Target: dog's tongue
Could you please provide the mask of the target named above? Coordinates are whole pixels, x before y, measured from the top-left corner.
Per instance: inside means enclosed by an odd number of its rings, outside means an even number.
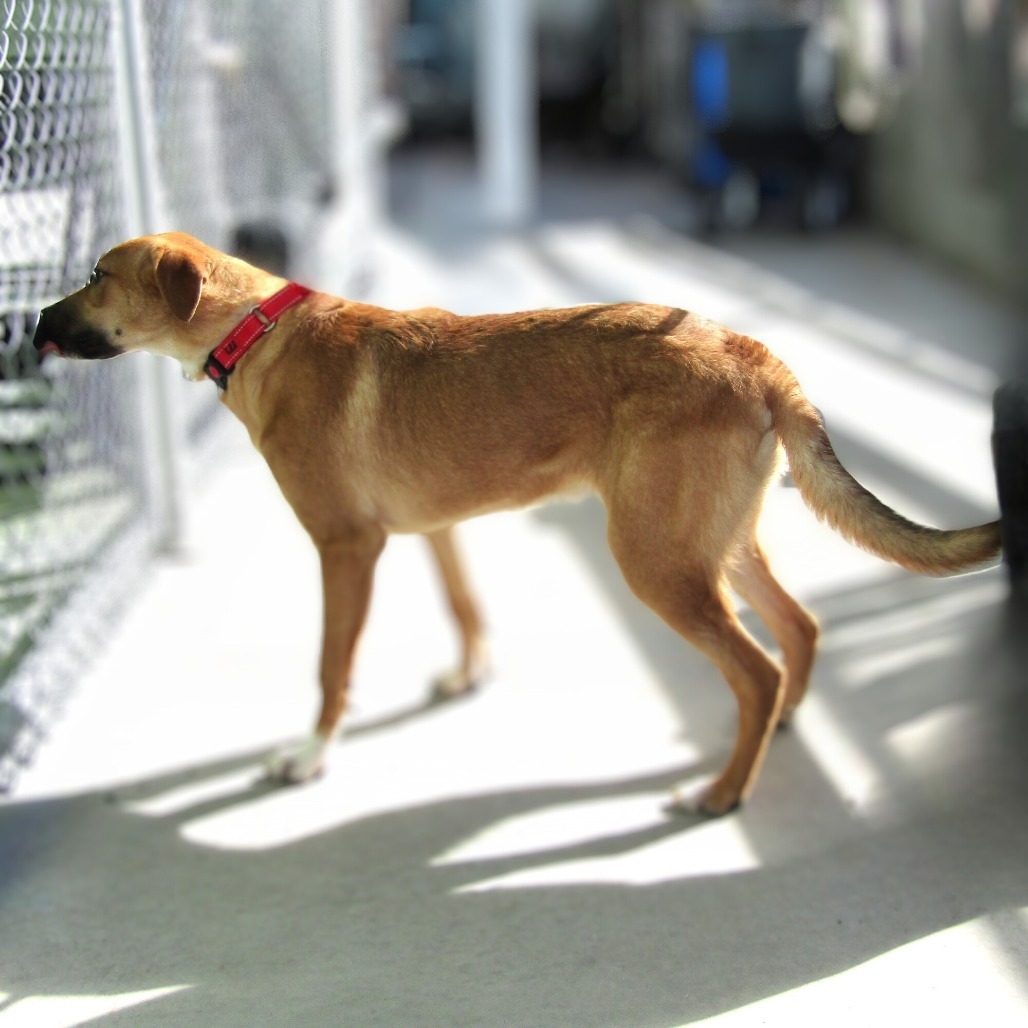
[[[46,341],[39,350],[40,360],[52,353],[62,357],[62,352],[59,346],[55,343],[51,341]]]

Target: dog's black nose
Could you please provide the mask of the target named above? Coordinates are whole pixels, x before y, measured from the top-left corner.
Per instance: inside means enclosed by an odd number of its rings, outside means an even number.
[[[50,316],[51,308],[46,308],[39,313],[33,337],[33,345],[43,358],[51,352],[60,353],[60,348],[54,339],[52,320]]]

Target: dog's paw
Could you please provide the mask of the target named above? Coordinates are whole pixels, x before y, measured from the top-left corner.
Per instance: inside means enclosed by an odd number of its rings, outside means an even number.
[[[475,691],[491,677],[492,669],[489,649],[483,640],[479,640],[465,652],[462,664],[453,670],[438,676],[431,682],[431,695],[434,700],[440,702],[466,695]]]
[[[704,777],[699,779],[691,779],[676,786],[673,790],[664,808],[667,813],[709,816],[722,816],[740,807],[741,799],[734,791],[727,789],[719,782],[710,777]]]
[[[301,743],[278,750],[269,757],[264,766],[265,778],[294,785],[309,781],[320,776],[325,771],[328,745],[328,740],[315,732]]]
[[[466,666],[457,668],[450,672],[440,675],[431,682],[431,690],[433,698],[438,701],[443,701],[470,694],[476,690],[488,680],[491,674],[491,670],[487,661],[477,661],[470,667]]]
[[[472,693],[477,689],[480,683],[480,676],[470,674],[463,669],[458,668],[450,672],[438,676],[431,682],[431,692],[434,699],[441,701],[452,699]]]

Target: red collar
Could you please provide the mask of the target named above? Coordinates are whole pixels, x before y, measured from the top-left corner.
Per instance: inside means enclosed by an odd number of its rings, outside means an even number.
[[[208,357],[204,367],[205,374],[214,381],[220,390],[227,390],[227,380],[235,365],[257,340],[275,327],[279,318],[288,310],[312,292],[307,287],[291,282],[278,292],[250,310],[248,314]]]

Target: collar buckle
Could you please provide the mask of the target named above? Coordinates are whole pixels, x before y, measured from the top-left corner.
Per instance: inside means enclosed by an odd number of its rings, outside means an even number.
[[[259,321],[263,328],[261,335],[266,334],[276,327],[277,321],[269,318],[261,308],[259,304],[251,308],[249,313]]]

